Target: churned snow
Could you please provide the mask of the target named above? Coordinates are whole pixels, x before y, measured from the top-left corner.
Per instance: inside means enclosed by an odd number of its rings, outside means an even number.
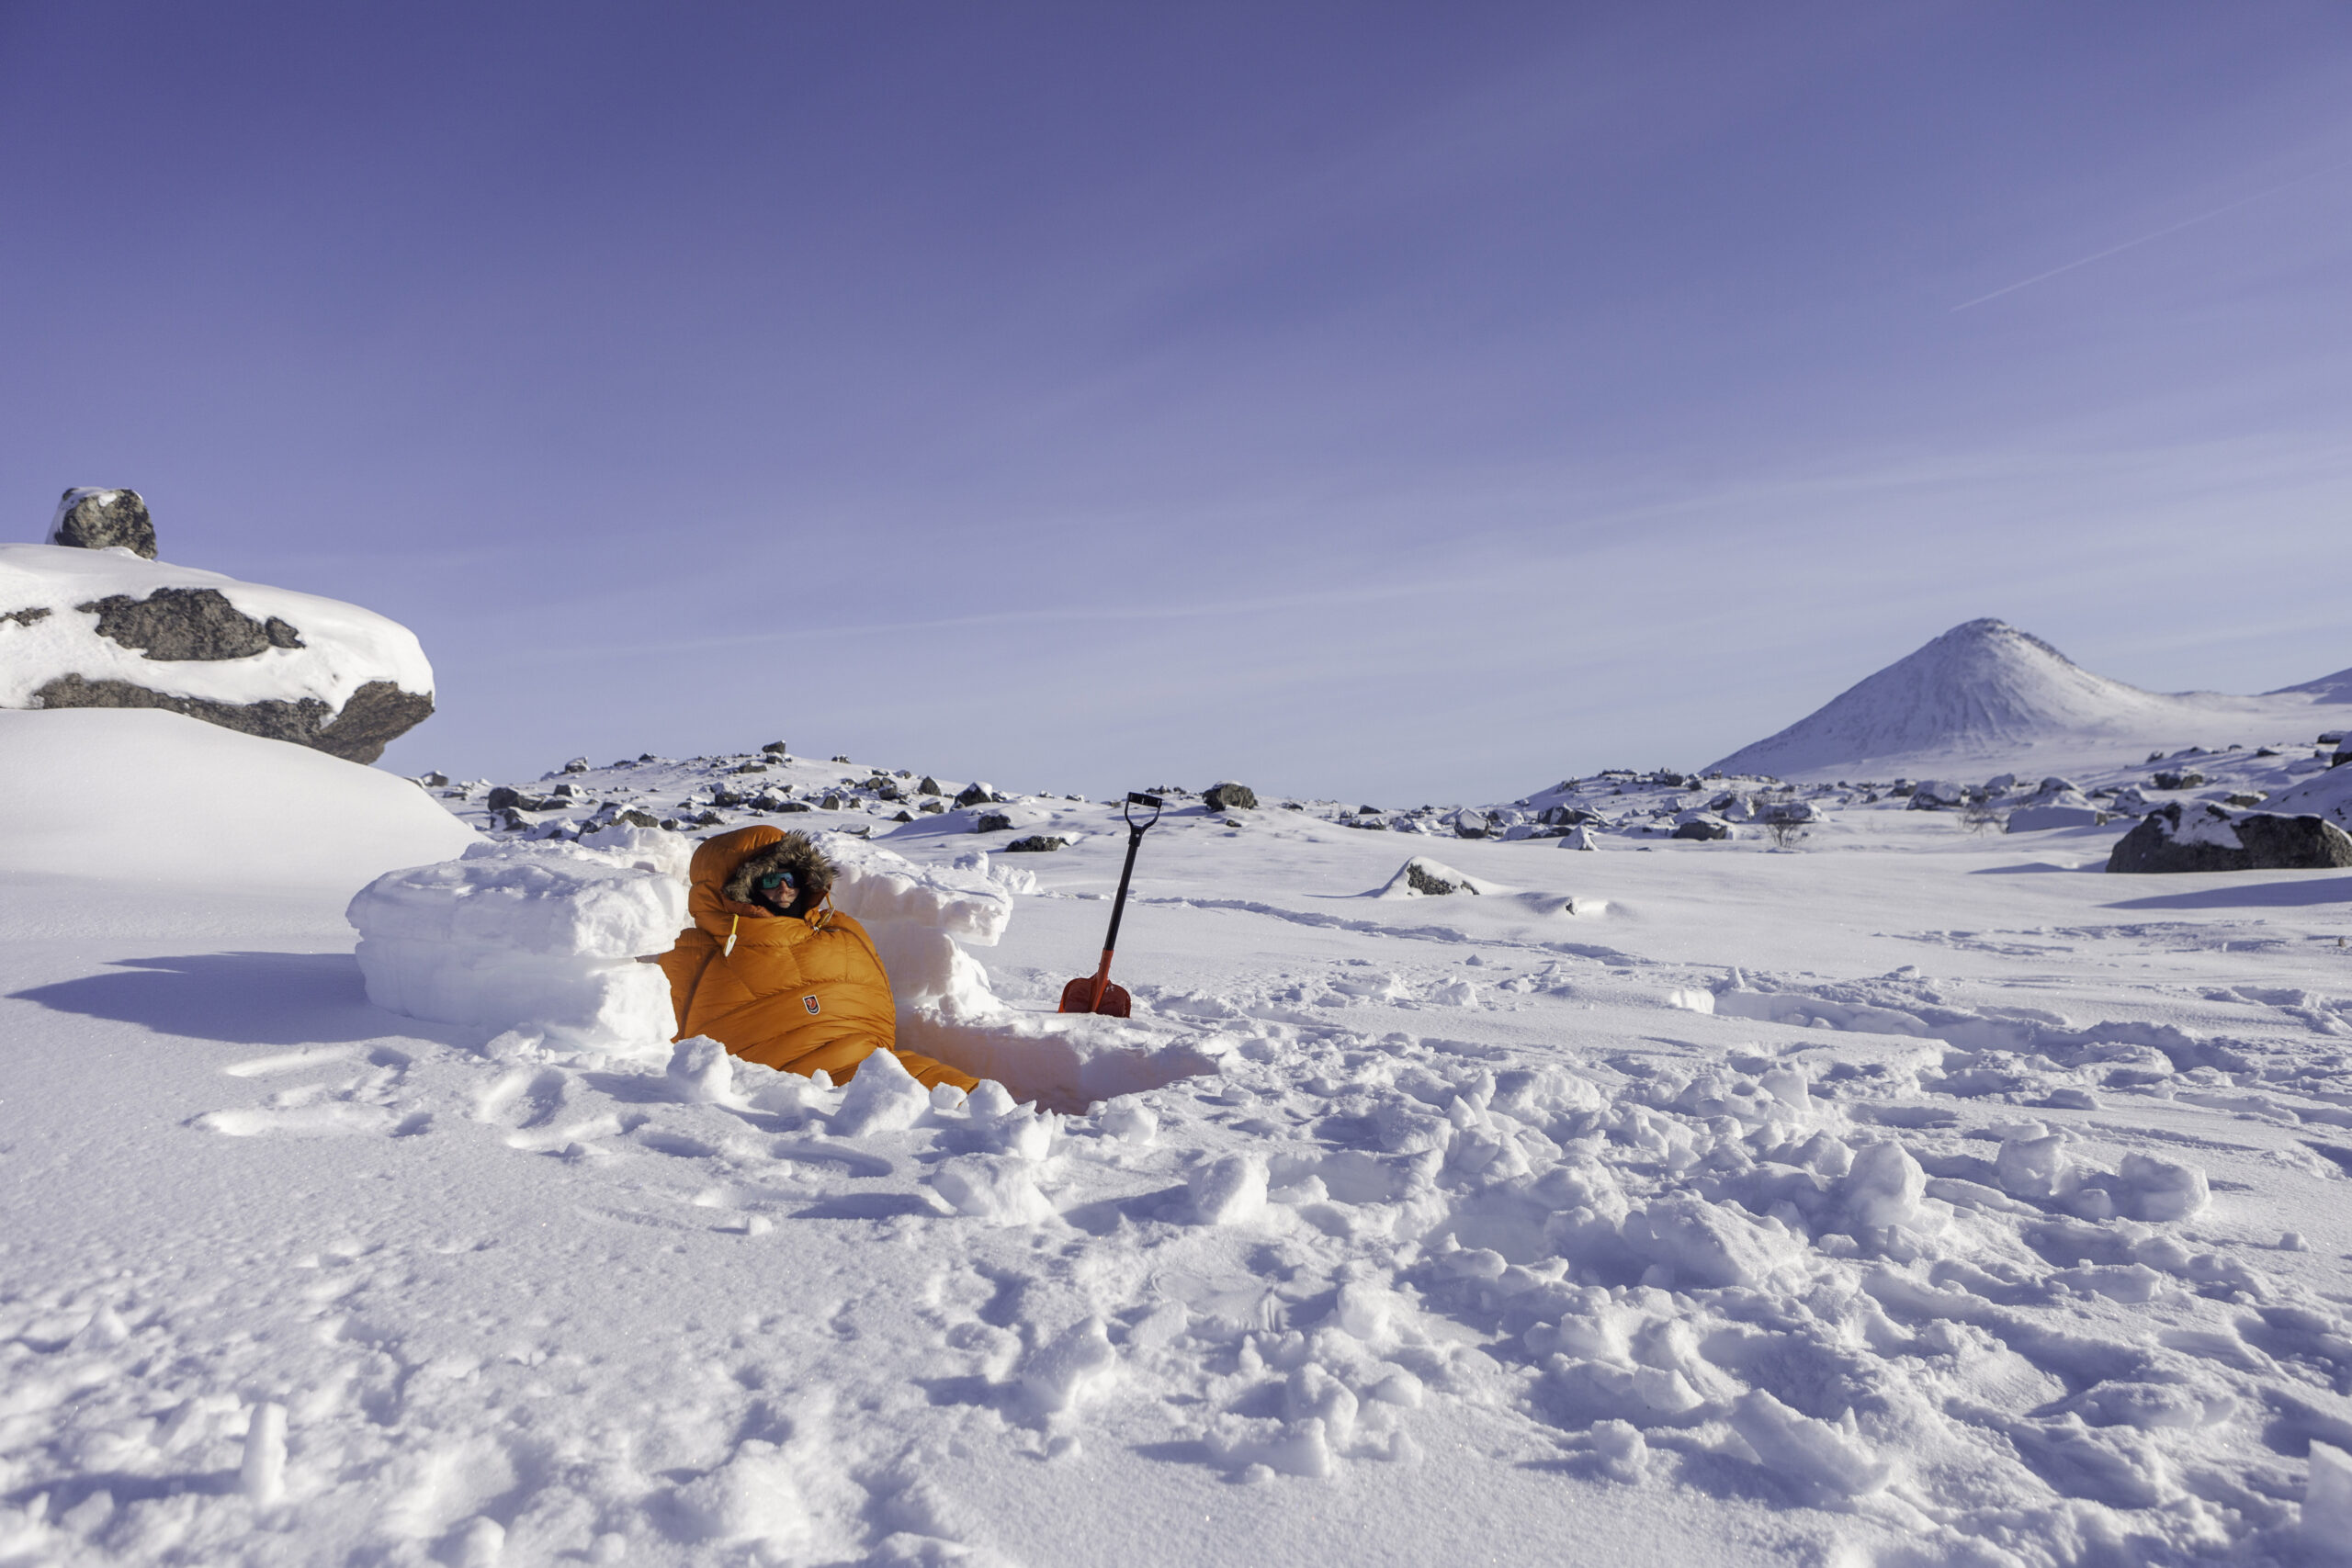
[[[166,1563],[1132,1563],[2324,1562],[2351,1529],[2352,978],[2341,872],[2107,878],[2096,869],[2128,820],[2014,835],[1869,787],[1808,792],[1804,839],[1766,830],[1790,794],[1749,782],[1611,774],[1478,810],[1374,812],[1307,801],[1210,811],[1181,795],[1144,843],[1114,976],[1135,995],[1131,1021],[1055,1015],[1061,983],[1092,970],[1125,841],[1112,806],[1042,795],[955,811],[878,770],[743,756],[561,773],[478,837],[405,780],[160,714],[0,715],[0,792],[85,852],[0,883],[0,1147],[17,1186],[0,1278],[0,1561]],[[759,818],[817,831],[844,867],[838,901],[888,941],[909,1043],[987,1068],[978,1092],[925,1091],[887,1057],[839,1088],[758,1067],[624,1006],[581,1021],[564,987],[666,944],[689,839],[626,814],[709,830]],[[200,826],[231,798],[341,812],[351,855],[311,859]],[[2290,788],[2308,753],[2191,758],[2221,791]],[[2074,782],[2118,809],[2147,775],[2114,758]],[[430,1016],[472,953],[506,978]],[[107,741],[84,720],[139,720],[161,750]],[[154,841],[169,841],[170,876],[123,881]],[[1726,822],[1728,840],[1672,839],[1690,811]],[[475,784],[444,797],[472,822],[493,820]],[[1015,834],[1072,839],[1054,852],[1009,852]],[[184,730],[239,751],[171,751]]]

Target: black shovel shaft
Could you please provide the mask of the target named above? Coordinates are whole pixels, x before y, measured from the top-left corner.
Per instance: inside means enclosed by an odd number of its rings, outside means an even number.
[[[1132,872],[1144,832],[1156,822],[1161,802],[1157,797],[1131,793],[1127,803],[1149,805],[1153,809],[1153,817],[1137,825],[1129,814],[1130,837],[1103,949],[1103,972],[1107,974],[1108,964],[1115,944],[1128,894]]]
[[[1131,876],[1142,836],[1142,829],[1131,829],[1129,842],[1104,944],[1103,953],[1106,961],[1114,949],[1128,892]]]

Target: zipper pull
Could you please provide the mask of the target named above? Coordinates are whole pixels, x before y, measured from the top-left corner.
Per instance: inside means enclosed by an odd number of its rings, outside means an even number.
[[[737,942],[741,916],[730,917],[730,930],[722,946],[722,957],[730,957]]]

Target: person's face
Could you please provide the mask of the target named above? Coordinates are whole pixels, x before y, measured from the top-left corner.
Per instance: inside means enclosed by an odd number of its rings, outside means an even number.
[[[787,913],[798,897],[797,879],[788,872],[775,872],[758,877],[754,883],[754,896],[761,904],[778,914]]]

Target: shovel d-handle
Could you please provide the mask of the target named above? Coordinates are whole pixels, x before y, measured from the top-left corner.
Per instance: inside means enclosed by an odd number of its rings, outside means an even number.
[[[1123,817],[1130,828],[1129,840],[1099,968],[1094,977],[1088,1012],[1098,1010],[1108,985],[1112,961],[1128,893],[1133,869],[1143,834],[1158,821],[1163,804],[1159,796],[1131,791],[1123,805]],[[1138,805],[1149,807],[1150,815],[1138,823],[1134,811]]]

